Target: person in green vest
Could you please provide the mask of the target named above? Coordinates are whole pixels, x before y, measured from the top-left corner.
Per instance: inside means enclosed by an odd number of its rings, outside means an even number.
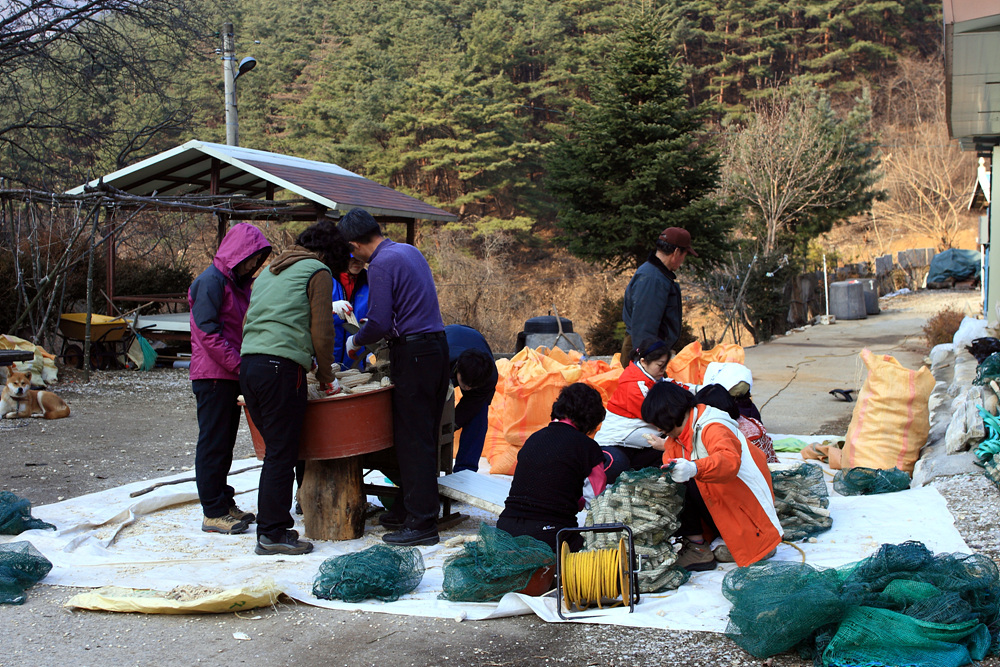
[[[336,392],[333,370],[334,326],[331,305],[332,277],[347,269],[351,251],[333,221],[325,220],[313,225],[300,234],[295,244],[278,255],[256,280],[244,324],[240,371],[240,385],[250,417],[262,436],[266,447],[258,491],[256,554],[298,555],[312,552],[313,544],[299,538],[290,512],[300,436],[307,403],[306,374],[315,362],[320,389],[329,395]]]

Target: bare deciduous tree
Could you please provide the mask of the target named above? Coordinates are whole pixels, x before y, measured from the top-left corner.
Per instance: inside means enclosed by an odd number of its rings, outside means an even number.
[[[0,175],[21,183],[80,176],[97,153],[105,153],[105,167],[118,168],[140,151],[155,133],[181,128],[189,114],[171,95],[169,82],[176,74],[181,55],[191,47],[204,20],[186,0],[7,0],[0,9]],[[60,146],[59,155],[53,155],[53,147]]]
[[[746,207],[751,230],[761,243],[763,254],[768,255],[777,250],[781,236],[800,242],[827,230],[834,222],[864,210],[879,193],[871,188],[877,161],[871,158],[874,144],[867,135],[867,103],[863,99],[845,119],[838,118],[823,96],[799,93],[776,94],[755,104],[745,126],[727,141],[721,193]]]
[[[884,173],[880,186],[888,192],[888,199],[873,205],[872,213],[879,235],[893,235],[898,232],[915,233],[932,239],[940,251],[952,247],[960,230],[973,221],[966,208],[975,180],[976,161],[974,154],[961,152],[957,144],[948,137],[945,115],[944,79],[940,75],[940,63],[934,58],[926,60],[901,59],[897,72],[880,84],[886,108],[882,110],[883,124],[881,129]]]

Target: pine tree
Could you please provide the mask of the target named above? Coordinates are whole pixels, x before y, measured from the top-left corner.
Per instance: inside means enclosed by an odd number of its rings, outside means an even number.
[[[554,142],[548,161],[548,185],[559,201],[558,224],[567,248],[581,258],[619,268],[636,266],[645,260],[661,230],[673,226],[689,229],[701,258],[711,264],[726,247],[726,235],[731,226],[730,211],[710,197],[718,179],[718,157],[712,149],[703,124],[705,108],[688,109],[681,73],[671,64],[666,27],[660,15],[640,12],[623,20],[612,50],[591,87],[594,102],[581,104],[569,124],[570,133]]]

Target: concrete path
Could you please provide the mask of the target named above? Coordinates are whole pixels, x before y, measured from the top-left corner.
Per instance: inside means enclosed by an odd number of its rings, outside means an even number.
[[[838,321],[830,325],[808,326],[746,350],[746,362],[755,376],[752,394],[769,432],[781,434],[814,434],[845,435],[855,405],[827,393],[834,388],[861,390],[866,374],[860,355],[862,349],[867,348],[878,354],[891,354],[906,368],[919,369],[929,349],[922,330],[930,317],[948,307],[973,315],[979,311],[979,291],[944,290],[920,292],[881,300],[882,312],[862,320]]]

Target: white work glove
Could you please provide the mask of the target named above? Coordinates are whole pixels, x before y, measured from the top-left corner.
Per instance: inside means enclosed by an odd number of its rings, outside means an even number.
[[[349,315],[353,313],[353,306],[349,301],[343,300],[340,300],[332,302],[332,310],[333,314],[337,315],[343,320],[348,320]]]
[[[351,335],[346,339],[345,347],[348,357],[353,360],[356,360],[360,358],[360,354],[364,347],[355,344],[354,340],[355,336]]]
[[[673,481],[679,483],[683,483],[695,477],[698,471],[695,463],[684,458],[672,459],[668,467],[669,473]]]
[[[332,383],[320,383],[319,386],[320,391],[327,396],[333,396],[341,391],[341,386],[338,380],[335,378]]]

